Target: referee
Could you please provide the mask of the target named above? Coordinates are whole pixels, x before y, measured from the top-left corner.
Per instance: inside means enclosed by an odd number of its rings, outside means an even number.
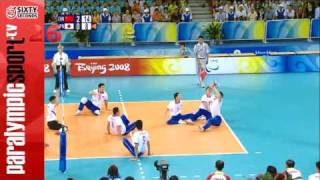
[[[203,36],[199,36],[198,39],[198,43],[194,46],[194,50],[196,61],[197,69],[197,73],[199,77],[199,85],[204,88],[205,86],[205,82],[204,84],[205,79],[202,79],[200,75],[200,72],[206,70],[206,66],[208,62],[209,52],[209,48],[208,44],[204,42],[204,40]]]
[[[59,76],[60,68],[61,68],[64,74],[64,78],[63,81],[64,85],[64,89],[66,92],[70,92],[70,91],[68,87],[67,76],[67,72],[69,72],[70,66],[68,55],[64,52],[63,53],[64,47],[60,44],[59,43],[57,50],[58,48],[58,52],[54,54],[52,65],[53,71],[56,77],[55,88],[53,92],[56,93],[59,88]]]

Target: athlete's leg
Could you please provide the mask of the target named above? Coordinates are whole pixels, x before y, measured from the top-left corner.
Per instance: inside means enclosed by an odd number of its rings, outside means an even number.
[[[123,144],[133,157],[134,155],[135,157],[135,152],[134,147],[127,138],[123,138],[122,142]]]
[[[130,122],[125,115],[122,115],[121,118],[123,122],[126,127],[126,131],[124,135],[126,135],[136,128],[136,122],[134,122],[130,123]]]
[[[205,115],[205,112],[209,112],[203,109],[199,108],[199,109],[196,113],[192,115],[191,119],[192,121],[196,121],[200,116]]]
[[[216,116],[212,118],[208,120],[207,120],[206,124],[205,124],[202,126],[203,130],[207,130],[210,126],[220,126],[222,120],[220,116]]]
[[[179,114],[175,116],[172,116],[167,122],[168,125],[172,125],[179,124],[180,116],[180,114]]]
[[[190,119],[194,116],[193,115],[192,113],[187,113],[189,114],[180,114],[181,116],[179,117],[183,120]]]

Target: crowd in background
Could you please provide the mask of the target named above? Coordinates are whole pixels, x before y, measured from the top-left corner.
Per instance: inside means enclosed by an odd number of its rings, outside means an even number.
[[[95,0],[69,1],[65,0],[61,1],[53,0],[47,0],[46,3],[46,22],[57,22],[58,15],[66,15],[73,14],[71,15],[83,14],[92,15],[93,23],[124,23],[147,22],[177,22],[183,21],[187,22],[192,20],[191,9],[188,7],[187,0]]]
[[[213,20],[221,22],[239,20],[237,21],[250,20],[262,20],[285,19],[318,18],[319,20],[320,12],[319,1],[309,0],[236,0],[232,1],[220,0],[212,0],[211,4],[212,8]]]
[[[308,178],[304,177],[301,171],[296,168],[296,165],[294,160],[289,159],[285,162],[283,171],[279,172],[275,166],[271,165],[267,166],[266,171],[257,175],[257,176],[253,178],[248,178],[251,180],[300,180],[304,179],[309,180],[319,180],[320,178],[320,161],[316,162],[315,167],[315,173],[308,176]],[[225,163],[221,160],[217,160],[215,163],[215,169],[211,174],[210,173],[206,179],[207,180],[229,180],[231,179],[229,175],[228,174],[224,172]],[[106,175],[100,178],[100,180],[133,180],[135,179],[131,176],[126,177],[122,177],[117,166],[115,165],[110,165],[106,171]],[[173,175],[169,177],[169,180],[179,180],[179,176]],[[73,180],[73,178],[69,178],[66,180]]]

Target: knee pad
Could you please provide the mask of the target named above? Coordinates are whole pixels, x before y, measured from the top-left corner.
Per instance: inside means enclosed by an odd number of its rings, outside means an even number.
[[[86,97],[82,97],[81,99],[81,103],[86,104],[88,100]]]
[[[96,115],[100,115],[100,111],[99,110],[95,110],[94,113]]]

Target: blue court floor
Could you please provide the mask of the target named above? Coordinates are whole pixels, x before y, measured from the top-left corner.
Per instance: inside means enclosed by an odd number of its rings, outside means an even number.
[[[169,175],[179,175],[182,180],[205,179],[208,174],[214,170],[214,162],[219,159],[225,160],[225,172],[230,175],[232,179],[246,179],[254,177],[258,173],[264,172],[267,166],[273,164],[280,171],[284,170],[284,162],[290,158],[296,160],[296,167],[302,171],[304,178],[315,171],[315,162],[320,159],[319,154],[319,81],[320,73],[285,74],[220,75],[210,75],[207,81],[217,80],[225,96],[222,111],[226,120],[247,150],[249,154],[210,155],[190,156],[146,157],[139,162],[131,161],[127,158],[100,158],[67,160],[67,173],[61,174],[58,170],[58,161],[45,161],[45,177],[49,180],[63,180],[70,176],[77,180],[95,180],[105,175],[107,167],[112,164],[116,164],[119,168],[122,177],[133,176],[138,180],[154,180],[159,176],[153,165],[153,161],[163,159],[169,161]],[[131,76],[133,77],[73,78],[69,80],[71,92],[66,98],[66,103],[77,103],[80,97],[88,95],[88,91],[96,87],[99,82],[104,82],[109,95],[110,101],[119,101],[117,91],[121,90],[124,101],[147,101],[170,100],[174,92],[180,91],[184,99],[193,100],[199,100],[204,91],[196,85],[196,76]],[[52,92],[54,83],[52,78],[45,78],[45,98],[48,99]],[[141,175],[140,163],[145,173]]]

